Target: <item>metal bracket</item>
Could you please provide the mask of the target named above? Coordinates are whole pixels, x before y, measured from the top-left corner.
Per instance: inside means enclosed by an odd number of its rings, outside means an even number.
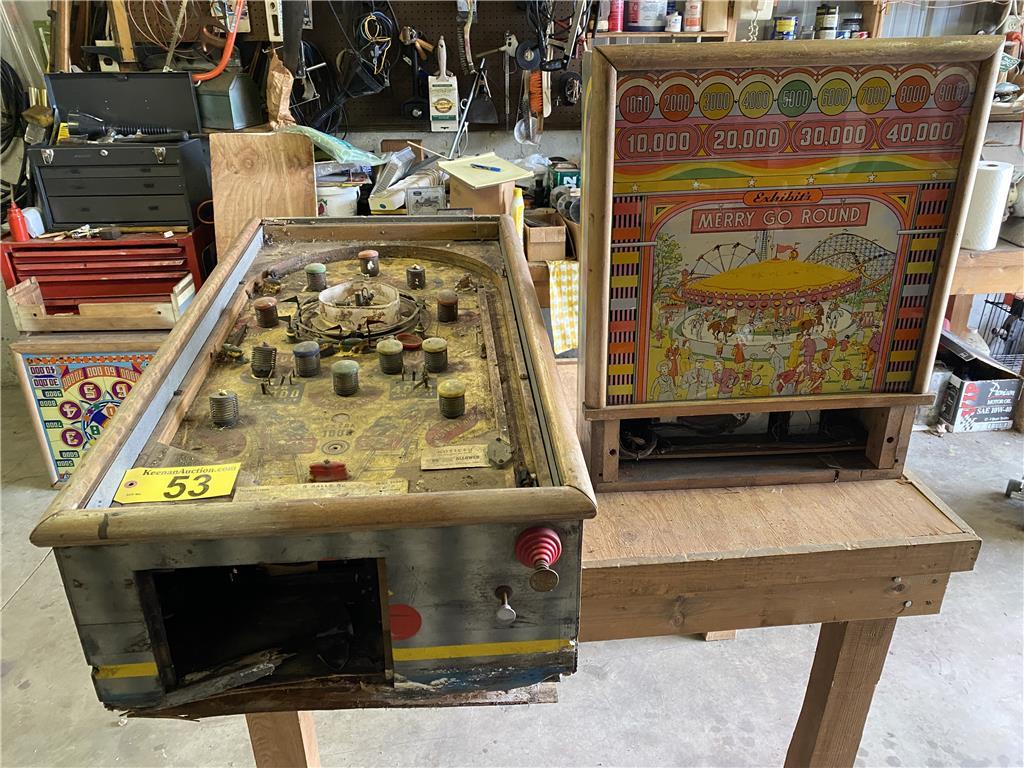
[[[166,155],[166,147],[161,146],[153,147],[153,151],[158,163],[164,163]]]
[[[52,163],[54,155],[53,149],[43,149],[41,152],[41,156],[44,164],[48,165]]]

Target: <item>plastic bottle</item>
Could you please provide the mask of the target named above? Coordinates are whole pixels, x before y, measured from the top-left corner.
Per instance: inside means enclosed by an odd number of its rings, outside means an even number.
[[[663,31],[667,12],[667,0],[630,0],[626,5],[626,16],[625,31],[646,32]]]
[[[623,30],[624,16],[624,4],[625,0],[610,0],[610,7],[608,19],[608,32],[620,32]]]
[[[525,215],[525,206],[522,189],[517,186],[514,190],[514,195],[511,207],[511,213],[516,231],[522,241],[524,237]]]
[[[12,239],[17,242],[25,242],[31,239],[23,213],[16,203],[12,200],[8,210],[8,222]]]
[[[702,7],[703,3],[699,0],[691,0],[685,3],[683,23],[683,31],[688,32],[700,32],[702,29]]]

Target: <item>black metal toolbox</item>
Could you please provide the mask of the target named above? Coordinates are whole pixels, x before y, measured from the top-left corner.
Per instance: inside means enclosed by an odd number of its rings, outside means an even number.
[[[137,143],[95,142],[29,147],[28,154],[48,230],[67,229],[89,224],[196,226],[196,208],[211,197],[209,153],[205,137],[177,141]],[[125,126],[159,126],[188,133],[190,137],[200,135],[200,123],[194,89],[189,73],[66,73],[46,75],[50,101],[57,113],[54,120],[63,123],[71,113],[85,113],[107,123]]]

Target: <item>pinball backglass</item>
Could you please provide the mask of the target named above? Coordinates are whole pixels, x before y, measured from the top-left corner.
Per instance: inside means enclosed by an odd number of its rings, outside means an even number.
[[[970,189],[977,152],[977,127],[986,110],[995,43],[975,38],[945,38],[940,41],[877,40],[847,45],[815,42],[701,46],[700,56],[656,51],[667,46],[597,48],[589,99],[587,260],[593,283],[588,287],[587,334],[600,337],[585,350],[601,359],[588,362],[589,407],[774,397],[922,392],[920,370],[929,368],[949,267],[958,242],[963,193]],[[596,214],[608,199],[606,222]]]

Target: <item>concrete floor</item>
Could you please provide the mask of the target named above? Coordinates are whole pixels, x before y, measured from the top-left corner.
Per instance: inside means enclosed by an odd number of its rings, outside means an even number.
[[[408,711],[321,712],[315,715],[323,764],[364,766],[781,765],[799,708],[817,635],[816,625],[742,631],[736,641],[708,643],[684,636],[583,645],[579,672],[559,685],[560,701],[557,705]],[[1024,436],[1011,433],[914,436],[909,465],[985,539],[975,572],[953,576],[941,615],[900,620],[856,763],[860,766],[1024,766],[1022,726],[1022,637],[1024,633],[1024,503],[1001,496],[1008,478],[1024,471]],[[252,766],[253,762],[243,718],[227,717],[196,723],[120,719],[97,704],[51,553],[31,547],[26,535],[52,497],[19,392],[4,389],[2,419],[2,679],[2,751],[3,766]]]

